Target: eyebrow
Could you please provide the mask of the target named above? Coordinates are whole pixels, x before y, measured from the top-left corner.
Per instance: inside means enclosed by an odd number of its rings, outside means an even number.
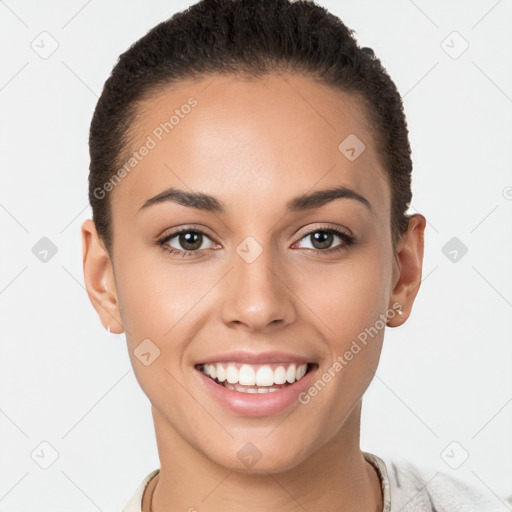
[[[210,212],[225,214],[227,213],[227,208],[222,202],[213,196],[198,192],[190,192],[172,187],[167,189],[155,196],[145,201],[138,212],[153,205],[170,201],[184,206]],[[364,197],[353,190],[343,186],[339,186],[331,188],[303,194],[289,200],[286,205],[286,212],[288,213],[318,208],[336,199],[342,198],[355,200],[363,204],[372,212],[372,208],[370,202]]]

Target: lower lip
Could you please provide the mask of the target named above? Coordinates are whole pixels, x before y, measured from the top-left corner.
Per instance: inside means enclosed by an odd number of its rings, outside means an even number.
[[[308,388],[313,377],[318,367],[314,367],[299,380],[277,391],[265,393],[247,393],[230,390],[219,384],[199,370],[195,369],[199,376],[201,384],[206,390],[210,394],[222,405],[237,414],[245,416],[267,416],[281,412],[293,404],[298,403],[298,396]]]

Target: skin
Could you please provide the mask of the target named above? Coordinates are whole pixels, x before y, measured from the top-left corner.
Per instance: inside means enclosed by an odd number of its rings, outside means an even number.
[[[384,328],[306,405],[298,403],[275,415],[244,418],[225,409],[202,391],[194,365],[207,356],[241,348],[251,352],[278,350],[300,354],[317,363],[319,378],[362,332],[397,303],[402,305],[403,316],[394,315],[387,325],[397,327],[407,320],[421,282],[425,218],[418,214],[411,217],[408,229],[393,250],[390,223],[391,193],[387,175],[378,156],[371,127],[356,96],[342,93],[298,74],[277,73],[251,82],[230,76],[211,76],[165,89],[140,106],[131,149],[138,149],[150,132],[193,95],[199,104],[116,186],[111,195],[114,239],[112,255],[108,254],[90,218],[82,224],[84,277],[88,295],[104,326],[116,333],[125,332],[135,376],[151,402],[161,468],[150,486],[153,512],[182,511],[195,507],[199,511],[360,511],[383,510],[380,483],[374,468],[364,460],[359,445],[361,402],[379,362]],[[139,211],[145,201],[171,186],[213,195],[226,205],[227,214],[205,212],[168,201]],[[294,196],[334,186],[346,186],[368,199],[372,210],[352,198],[336,199],[318,208],[286,214],[285,203]],[[155,241],[178,227],[193,224],[205,231],[200,256],[183,257],[166,253]],[[351,230],[357,243],[348,247],[335,235],[325,250],[309,235],[326,228]],[[350,134],[356,134],[367,148],[355,161],[349,161],[337,147]],[[235,248],[249,235],[262,247],[262,254],[250,264],[238,255]],[[133,353],[147,337],[160,349],[160,355],[147,367]],[[247,469],[236,454],[250,440],[263,455],[253,467]],[[186,251],[176,236],[167,245]],[[341,251],[326,253],[333,246],[343,246]],[[150,509],[146,491],[144,509]]]

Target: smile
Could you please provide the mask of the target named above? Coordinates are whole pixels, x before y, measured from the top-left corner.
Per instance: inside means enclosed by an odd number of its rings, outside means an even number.
[[[243,393],[266,393],[278,391],[292,384],[301,380],[308,371],[309,363],[302,364],[288,363],[276,363],[259,365],[247,364],[243,364],[234,362],[222,363],[221,362],[199,365],[199,369],[207,376],[214,380],[218,384],[224,386],[225,388]]]

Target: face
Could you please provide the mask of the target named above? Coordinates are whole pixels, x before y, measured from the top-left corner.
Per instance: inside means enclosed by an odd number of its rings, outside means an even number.
[[[283,73],[248,82],[226,76],[210,77],[162,91],[140,105],[129,150],[141,156],[111,192],[113,219],[113,254],[110,260],[90,223],[84,226],[84,266],[87,284],[103,323],[118,332],[125,331],[136,378],[151,402],[159,441],[186,448],[219,465],[241,471],[279,471],[296,466],[331,444],[357,434],[354,414],[378,364],[387,317],[394,326],[406,317],[397,317],[397,301],[407,314],[419,285],[422,252],[421,223],[393,249],[390,226],[391,192],[366,115],[356,96],[345,94],[301,76]],[[253,468],[245,455],[261,457]]]

